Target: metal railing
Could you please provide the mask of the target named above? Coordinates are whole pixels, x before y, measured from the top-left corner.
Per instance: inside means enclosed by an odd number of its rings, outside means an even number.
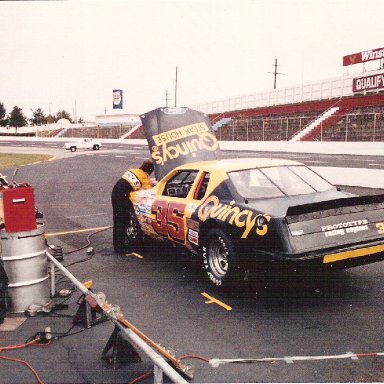
[[[310,101],[322,100],[345,97],[354,95],[353,90],[353,79],[362,75],[361,73],[357,74],[346,74],[341,77],[306,83],[296,86],[277,89],[269,91],[265,91],[217,100],[209,101],[192,105],[191,108],[201,111],[207,114],[213,114],[231,111],[287,104],[291,104]],[[383,69],[362,73],[365,75],[369,74],[372,75],[383,73]]]
[[[133,331],[125,326],[119,321],[117,316],[113,314],[113,311],[106,311],[101,304],[100,307],[103,311],[105,315],[123,334],[126,339],[131,342],[145,354],[154,364],[154,383],[159,384],[163,383],[163,373],[175,383],[187,384],[188,382],[159,354],[146,342]],[[73,283],[82,294],[92,297],[97,303],[99,299],[93,292],[89,290],[57,260],[55,258],[49,251],[46,252],[48,260],[51,262],[51,268],[56,267]],[[54,268],[50,274],[54,276]]]

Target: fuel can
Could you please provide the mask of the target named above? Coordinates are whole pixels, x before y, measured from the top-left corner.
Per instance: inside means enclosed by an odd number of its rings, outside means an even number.
[[[10,233],[15,232],[35,230],[37,228],[35,207],[34,188],[28,185],[29,186],[23,186],[12,188],[0,188],[0,225],[4,226],[6,232]]]

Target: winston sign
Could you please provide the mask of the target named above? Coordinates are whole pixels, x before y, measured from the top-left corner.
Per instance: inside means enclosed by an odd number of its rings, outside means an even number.
[[[362,63],[374,60],[383,59],[384,59],[384,48],[379,48],[375,49],[344,56],[343,59],[343,66],[348,66],[350,65]]]

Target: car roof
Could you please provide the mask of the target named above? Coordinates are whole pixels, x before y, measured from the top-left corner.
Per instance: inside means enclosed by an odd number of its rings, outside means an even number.
[[[204,170],[212,172],[217,171],[224,171],[228,172],[246,169],[259,168],[271,167],[280,166],[303,165],[302,163],[296,161],[283,159],[271,158],[235,158],[231,159],[223,159],[217,160],[203,161],[192,163],[185,164],[176,168],[177,170],[188,169],[193,169]]]

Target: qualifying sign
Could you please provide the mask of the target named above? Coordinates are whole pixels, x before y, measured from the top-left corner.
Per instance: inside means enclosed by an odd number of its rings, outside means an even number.
[[[378,90],[384,90],[384,73],[380,74],[379,74],[357,78],[353,79],[353,92],[355,93],[367,91]]]

